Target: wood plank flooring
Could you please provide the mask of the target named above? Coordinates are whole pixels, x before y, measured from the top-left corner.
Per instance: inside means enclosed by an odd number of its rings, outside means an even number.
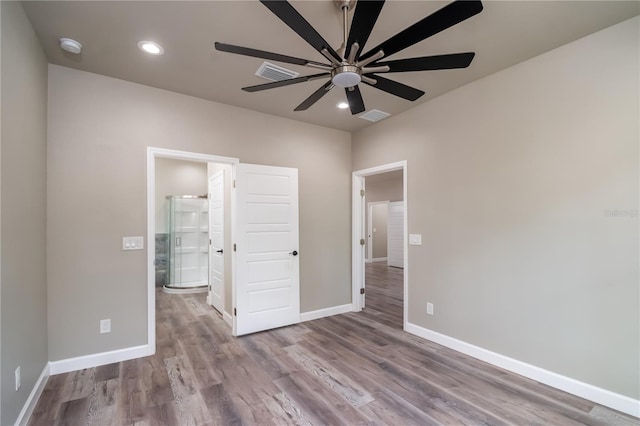
[[[50,377],[30,420],[29,425],[408,425],[464,424],[469,425],[639,425],[638,420],[489,365],[402,331],[402,270],[377,263],[367,265],[367,308],[361,313],[349,313],[235,339],[219,314],[205,304],[205,294],[173,295],[157,292],[157,353],[153,356]]]

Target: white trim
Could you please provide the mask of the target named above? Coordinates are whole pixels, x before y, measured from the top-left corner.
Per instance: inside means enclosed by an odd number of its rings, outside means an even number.
[[[364,189],[365,183],[364,177],[376,174],[398,170],[403,170],[403,199],[405,207],[403,220],[404,246],[403,291],[403,326],[405,330],[408,323],[408,282],[409,278],[408,251],[408,217],[409,203],[407,189],[407,181],[408,165],[407,160],[397,162],[352,172],[352,298],[353,312],[358,312],[362,310],[362,297],[359,290],[364,287],[364,266],[365,260],[364,247],[360,247],[360,240],[364,235],[364,219],[365,209],[363,197],[360,196],[360,189]]]
[[[82,356],[49,362],[50,374],[52,375],[81,370],[87,368],[91,368],[103,365],[149,356],[155,354],[150,349],[149,345],[143,345],[132,347]]]
[[[636,417],[640,417],[640,400],[636,400],[626,396],[586,383],[544,369],[491,351],[414,324],[406,323],[405,331],[478,359],[493,365],[553,387]]]
[[[44,367],[31,392],[17,418],[14,426],[22,426],[27,424],[40,397],[50,375],[50,367],[48,362]]]
[[[371,262],[385,262],[389,259],[386,257],[382,257],[384,258],[375,258],[371,259]]]
[[[364,221],[362,220],[364,205],[364,197],[360,196],[360,190],[364,189],[365,183],[363,177],[354,172],[352,175],[352,308],[353,312],[358,312],[362,310],[362,299],[360,289],[363,287],[365,274],[364,269],[364,246],[360,245],[360,240],[364,234]]]
[[[229,313],[225,311],[223,314],[223,318],[226,323],[231,327],[233,327],[233,317]]]
[[[239,159],[235,158],[168,149],[151,147],[147,147],[147,259],[147,310],[148,324],[147,328],[148,340],[147,346],[148,352],[143,355],[154,355],[156,346],[155,311],[156,306],[155,295],[155,250],[153,250],[155,238],[155,158],[168,158],[182,160],[231,164],[232,166],[232,178],[235,179],[235,167],[239,163]],[[234,230],[233,220],[235,204],[235,195],[232,191],[231,209],[232,225],[231,233],[233,238]],[[235,267],[235,255],[232,258],[232,272]],[[232,286],[234,286],[235,275],[232,275]]]
[[[353,308],[351,304],[346,304],[327,308],[305,312],[300,314],[300,322],[303,322],[322,318],[335,315],[351,312]]]

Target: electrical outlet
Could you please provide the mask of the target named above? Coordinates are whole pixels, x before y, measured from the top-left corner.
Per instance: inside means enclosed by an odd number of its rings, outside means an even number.
[[[100,333],[110,333],[111,331],[111,320],[109,319],[102,319],[104,320],[100,320]]]
[[[434,305],[431,303],[427,303],[427,314],[432,315],[434,315]]]
[[[21,385],[21,368],[22,367],[18,366],[15,371],[15,390],[17,391],[20,389]]]

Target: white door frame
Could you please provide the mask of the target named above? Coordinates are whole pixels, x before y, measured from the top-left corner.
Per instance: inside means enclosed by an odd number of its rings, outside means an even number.
[[[183,151],[151,147],[147,147],[147,270],[148,341],[149,355],[153,355],[156,350],[156,338],[155,315],[156,311],[155,288],[155,226],[156,222],[155,211],[155,158],[165,158],[210,163],[208,162],[231,164],[232,172],[231,180],[235,179],[236,167],[240,160],[235,158]],[[234,235],[235,191],[231,193],[231,236],[233,240]],[[232,286],[235,286],[235,273],[235,256],[232,255]]]
[[[364,187],[366,176],[399,170],[403,170],[403,201],[405,202],[403,231],[404,237],[404,275],[403,325],[405,331],[408,320],[408,277],[409,273],[408,256],[408,227],[407,214],[408,210],[407,183],[407,160],[378,166],[353,172],[352,177],[352,304],[354,313],[362,310],[362,297],[359,291],[364,288],[365,278],[364,267],[365,261],[364,246],[360,244],[360,240],[366,237],[364,226],[365,211],[364,198],[360,192]]]
[[[388,207],[389,201],[367,202],[367,210],[368,214],[367,219],[367,251],[366,262],[369,263],[374,261],[373,254],[373,249],[372,245],[373,239],[373,208],[375,205],[386,204]]]

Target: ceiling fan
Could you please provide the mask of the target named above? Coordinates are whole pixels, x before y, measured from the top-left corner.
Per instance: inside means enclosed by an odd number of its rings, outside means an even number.
[[[214,47],[220,51],[316,68],[325,72],[242,88],[246,91],[253,92],[296,84],[318,79],[329,78],[327,82],[296,107],[295,111],[307,110],[335,86],[344,88],[351,113],[358,114],[365,110],[364,102],[358,86],[360,82],[402,98],[413,101],[421,97],[425,92],[379,75],[385,73],[467,68],[476,54],[472,52],[380,61],[481,12],[483,8],[480,0],[457,0],[412,25],[366,52],[362,52],[384,4],[384,0],[363,0],[357,2],[349,32],[348,15],[356,0],[335,0],[343,15],[343,44],[335,51],[328,43],[291,4],[284,0],[260,0],[261,3],[327,59],[331,63],[325,63],[239,46],[216,42]]]

